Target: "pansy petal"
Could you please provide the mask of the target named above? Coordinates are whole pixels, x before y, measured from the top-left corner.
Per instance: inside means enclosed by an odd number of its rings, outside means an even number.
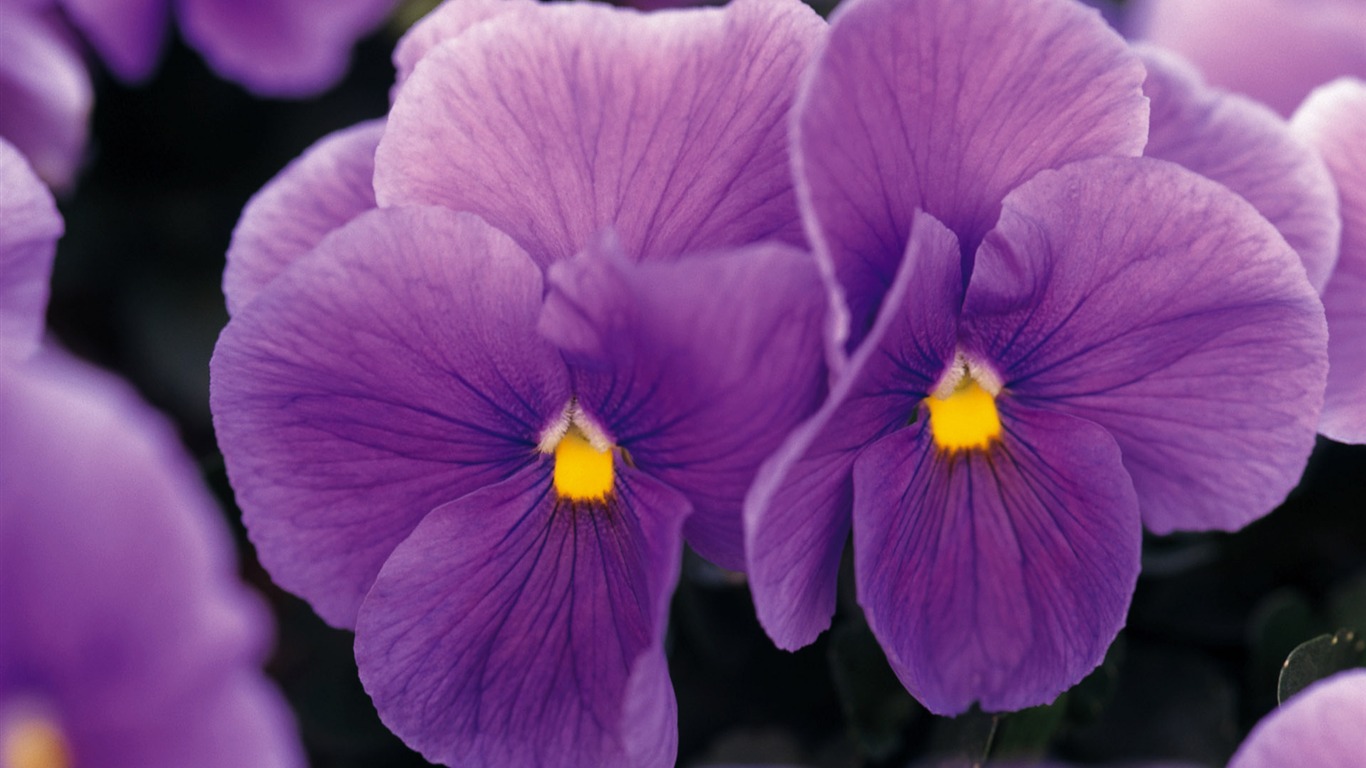
[[[534,331],[543,295],[539,270],[511,240],[474,217],[435,208],[370,211],[336,232],[277,279],[227,325],[211,362],[211,401],[219,440],[246,524],[263,562],[280,585],[306,598],[329,623],[351,627],[360,602],[385,559],[431,509],[505,477],[536,459],[538,433],[558,416],[569,398],[569,385],[560,354]]]
[[[71,183],[80,165],[87,137],[89,116],[93,101],[93,92],[85,64],[73,43],[51,20],[21,9],[0,6],[0,105],[0,134],[26,156],[40,177],[55,187],[65,187]]]
[[[440,44],[456,37],[476,24],[507,13],[535,7],[533,0],[454,0],[442,3],[414,24],[403,36],[395,47],[393,58],[396,75],[395,93],[412,73],[419,61]]]
[[[170,5],[169,0],[59,0],[71,21],[95,49],[112,72],[125,81],[139,81],[148,77],[159,59],[169,29]]]
[[[190,45],[201,53],[216,72],[263,96],[298,97],[314,94],[331,86],[343,76],[349,63],[351,50],[357,40],[380,25],[395,4],[395,0],[178,0],[177,11],[181,31]]]
[[[822,280],[810,255],[776,243],[663,263],[633,265],[615,247],[598,247],[574,259],[553,265],[548,275],[549,291],[541,321],[542,332],[563,350],[573,369],[578,402],[590,418],[600,423],[640,470],[684,493],[695,510],[684,531],[688,542],[704,556],[727,568],[744,568],[740,513],[743,498],[760,464],[801,421],[816,411],[826,391],[823,330],[827,303]]]
[[[854,466],[854,552],[859,601],[894,670],[908,690],[934,713],[954,716],[977,702],[986,711],[1008,711],[1048,703],[1098,665],[1123,623],[1138,574],[1141,533],[1136,496],[1113,440],[1099,426],[1065,415],[1021,406],[998,400],[1004,431],[1001,440],[986,451],[944,452],[937,448],[925,421],[882,439],[863,452]]]
[[[851,313],[851,343],[857,343],[869,325],[904,252],[913,213],[919,208],[931,213],[957,235],[968,259],[995,220],[1004,194],[1040,170],[1096,155],[1138,155],[1146,138],[1146,104],[1141,92],[1143,68],[1095,11],[1074,3],[1045,0],[987,0],[967,4],[958,0],[851,0],[837,9],[827,44],[804,84],[794,124],[797,186],[811,222],[818,255],[829,259],[846,291]]]
[[[51,194],[21,154],[12,145],[0,138],[0,360],[10,361],[28,356],[37,348],[43,332],[56,241],[63,234],[64,225]]]
[[[1081,416],[1108,429],[1120,445],[1140,499],[1145,524],[1159,534],[1179,529],[1236,529],[1274,508],[1297,482],[1313,446],[1326,372],[1326,330],[1321,306],[1293,250],[1250,205],[1221,186],[1170,163],[1147,159],[1096,159],[1037,176],[1006,199],[1000,223],[981,248],[964,305],[964,344],[974,356],[995,362],[1007,390],[1025,402]]]
[[[1327,393],[1320,430],[1333,440],[1366,444],[1366,254],[1366,81],[1344,78],[1315,91],[1295,115],[1293,128],[1320,152],[1328,164],[1339,191],[1342,221],[1341,249],[1338,264],[1322,296],[1329,326],[1329,368]]]
[[[682,523],[689,506],[680,494],[629,467],[618,470],[615,494],[606,503],[559,503],[552,488],[548,461],[435,510],[390,556],[362,607],[358,623],[356,652],[361,678],[385,724],[431,761],[454,765],[505,766],[672,766],[675,754],[636,754],[632,746],[654,752],[657,747],[629,734],[640,725],[659,725],[666,718],[649,715],[644,723],[626,721],[630,714],[664,714],[674,729],[673,695],[662,659],[663,626],[680,563]],[[654,741],[672,742],[668,733],[653,732]],[[652,702],[629,701],[632,696],[651,696]]]
[[[222,285],[229,313],[234,315],[283,270],[314,247],[328,234],[362,213],[376,207],[372,183],[375,151],[384,129],[383,120],[361,123],[326,136],[309,148],[252,197],[244,209],[229,246]]]
[[[835,605],[836,574],[849,529],[853,494],[850,471],[861,448],[913,420],[919,403],[954,356],[958,306],[962,292],[957,240],[944,226],[922,211],[917,215],[906,254],[871,333],[840,374],[821,409],[795,431],[762,466],[745,500],[744,519],[747,570],[759,620],[778,647],[791,650],[812,642],[829,624]]]
[[[1366,751],[1361,740],[1366,731],[1366,670],[1355,669],[1339,673],[1315,683],[1292,697],[1258,723],[1229,762],[1228,768],[1280,768],[1299,765],[1321,768],[1359,768]]]
[[[1151,103],[1150,132],[1145,156],[1174,162],[1220,183],[1242,196],[1275,226],[1300,255],[1312,285],[1322,292],[1337,256],[1340,227],[1336,192],[1326,166],[1313,150],[1294,135],[1282,117],[1250,99],[1205,86],[1197,73],[1177,57],[1146,45],[1137,49],[1148,71],[1144,91]]]
[[[590,4],[554,4],[484,22],[430,52],[399,92],[377,155],[376,190],[380,204],[435,204],[476,213],[515,238],[543,266],[581,251],[605,228],[615,228],[627,253],[638,259],[670,259],[684,252],[739,245],[771,237],[799,244],[801,236],[787,159],[786,120],[798,75],[825,26],[807,6],[795,0],[738,0],[723,8],[645,14]]]

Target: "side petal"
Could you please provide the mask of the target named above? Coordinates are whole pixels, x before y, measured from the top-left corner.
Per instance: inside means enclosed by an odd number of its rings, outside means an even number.
[[[549,5],[483,22],[429,53],[397,96],[377,158],[376,189],[381,204],[435,204],[476,213],[515,238],[542,266],[576,254],[608,226],[616,230],[627,253],[637,259],[668,259],[688,251],[703,251],[773,238],[800,244],[801,237],[787,158],[786,121],[797,75],[825,27],[817,16],[797,0],[739,0],[724,8],[646,14],[590,4]]]
[[[316,142],[255,194],[246,205],[231,237],[222,286],[230,315],[236,313],[293,262],[314,248],[324,236],[366,211],[376,207],[373,188],[374,157],[385,123],[377,119],[335,132]]]
[[[1147,135],[1147,106],[1140,90],[1144,70],[1119,36],[1093,11],[1075,3],[1046,0],[920,0],[861,0],[844,3],[834,14],[828,41],[804,83],[794,122],[795,177],[818,256],[829,260],[846,292],[851,314],[851,347],[866,333],[903,254],[914,212],[923,208],[957,234],[967,260],[996,218],[1003,196],[1040,170],[1096,155],[1139,155]]]
[[[11,361],[26,357],[38,348],[44,328],[56,242],[64,232],[64,225],[51,194],[16,148],[0,137],[0,360]]]
[[[39,176],[54,187],[63,188],[71,184],[80,166],[87,138],[89,117],[93,102],[93,92],[86,66],[75,46],[52,20],[18,8],[0,7],[0,103],[6,106],[0,113],[0,134],[26,156]]]
[[[1293,129],[1320,152],[1330,168],[1340,196],[1342,227],[1340,258],[1322,296],[1329,326],[1329,371],[1326,398],[1320,432],[1337,441],[1366,444],[1366,276],[1366,94],[1366,81],[1344,78],[1315,91],[1293,118]]]
[[[170,18],[170,0],[59,0],[71,21],[91,44],[111,71],[124,81],[140,81],[150,76],[160,57],[167,34]]]
[[[1104,426],[1118,442],[1138,493],[1145,525],[1156,532],[1238,528],[1274,508],[1298,481],[1313,445],[1326,374],[1326,329],[1320,304],[1294,251],[1250,205],[1223,187],[1169,163],[1147,159],[1097,159],[1039,175],[1007,198],[1000,223],[981,247],[964,306],[964,345],[997,365],[1007,390],[1024,402],[1076,415]]]
[[[674,753],[649,755],[658,742],[672,743],[676,717],[662,647],[665,618],[680,564],[682,523],[689,510],[684,497],[630,467],[620,470],[615,495],[606,504],[558,504],[545,462],[434,511],[390,556],[362,607],[358,623],[356,652],[361,678],[385,724],[431,761],[454,765],[576,767],[670,766]],[[669,730],[640,735],[636,729],[664,724]]]
[[[1230,760],[1227,768],[1279,768],[1292,765],[1314,766],[1318,768],[1357,768],[1361,764],[1363,749],[1361,741],[1366,720],[1366,670],[1357,669],[1339,673],[1315,683],[1291,698],[1260,721]]]
[[[926,421],[888,436],[864,451],[854,466],[854,551],[859,600],[897,675],[916,698],[935,714],[956,715],[978,702],[985,711],[1012,711],[1049,702],[1096,667],[1122,626],[1137,579],[1141,536],[1137,500],[1113,439],[1097,426],[1069,416],[1022,407],[1001,399],[1002,441],[986,451],[946,453],[936,449]]]
[[[816,410],[825,394],[824,336],[826,295],[814,261],[805,253],[775,243],[661,264],[632,265],[615,249],[597,249],[551,267],[548,279],[550,288],[540,323],[541,331],[561,348],[572,368],[579,405],[609,432],[641,471],[684,493],[695,510],[684,531],[688,542],[706,557],[729,569],[744,568],[740,514],[743,497],[760,464],[795,427]]]
[[[917,214],[907,252],[872,331],[838,377],[820,410],[795,430],[760,469],[746,496],[743,519],[749,580],[759,620],[778,647],[793,650],[808,644],[827,628],[834,610],[838,567],[848,534],[853,501],[852,466],[863,448],[917,418],[919,404],[954,357],[958,307],[962,284],[957,240],[943,225],[924,212]]]
[[[534,332],[542,298],[541,273],[514,243],[473,216],[436,209],[397,209],[368,212],[326,238],[315,251],[285,272],[227,325],[211,363],[211,405],[220,446],[249,532],[263,563],[280,585],[306,598],[330,624],[352,627],[359,604],[388,555],[433,508],[509,476],[535,460],[538,433],[560,413],[569,399],[569,383],[558,352]]]
[[[1249,99],[1206,86],[1195,71],[1177,57],[1146,45],[1137,49],[1149,73],[1143,87],[1151,103],[1150,134],[1145,156],[1174,162],[1226,186],[1248,201],[1279,230],[1301,257],[1312,285],[1321,292],[1337,258],[1340,225],[1336,192],[1327,168],[1313,150],[1293,134],[1285,121],[1269,109]]]

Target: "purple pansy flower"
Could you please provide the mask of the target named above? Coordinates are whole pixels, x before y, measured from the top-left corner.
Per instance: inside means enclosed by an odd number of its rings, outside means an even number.
[[[1135,584],[1142,530],[1237,529],[1277,504],[1297,480],[1312,447],[1326,371],[1324,312],[1293,249],[1250,205],[1222,186],[1166,162],[1138,157],[1148,131],[1143,66],[1095,11],[1062,0],[852,0],[836,11],[828,40],[803,87],[794,119],[797,186],[816,251],[845,292],[852,350],[825,404],[761,470],[746,504],[746,549],[756,608],[769,634],[786,649],[808,644],[831,620],[840,550],[852,526],[858,599],[902,683],[934,713],[959,713],[976,702],[989,711],[1046,703],[1097,665],[1121,625]]]
[[[1318,768],[1358,768],[1366,756],[1366,670],[1356,669],[1336,674],[1312,684],[1286,701],[1257,724],[1230,760],[1228,768],[1285,768],[1303,765]]]
[[[644,14],[593,5],[450,3],[399,47],[401,84],[388,120],[329,138],[298,160],[250,204],[234,237],[224,286],[233,315],[213,357],[211,398],[219,440],[252,539],[271,574],[335,625],[355,628],[359,673],[385,724],[433,761],[474,765],[671,765],[676,748],[675,704],[661,645],[683,540],[724,566],[743,565],[739,504],[757,466],[823,397],[825,291],[812,258],[780,241],[802,242],[786,156],[786,124],[799,73],[824,31],[823,21],[796,0],[738,0],[725,9]]]
[[[0,611],[0,765],[51,768],[92,765],[134,768],[197,766],[288,768],[304,764],[284,702],[258,669],[268,641],[268,620],[262,606],[235,580],[232,542],[195,470],[177,444],[172,427],[117,380],[53,351],[37,351],[53,249],[62,225],[48,192],[11,146],[0,141],[0,300],[4,347],[0,370]]]
[[[1315,90],[1296,113],[1291,124],[1296,133],[1319,151],[1330,169],[1338,191],[1342,221],[1339,258],[1322,294],[1328,321],[1330,365],[1326,398],[1320,430],[1328,437],[1344,442],[1366,443],[1366,81],[1346,77]]]
[[[55,12],[39,12],[11,1],[0,5],[0,138],[10,143],[26,156],[40,177],[57,188],[68,185],[76,173],[87,138],[89,114],[93,103],[93,90],[74,35]]]

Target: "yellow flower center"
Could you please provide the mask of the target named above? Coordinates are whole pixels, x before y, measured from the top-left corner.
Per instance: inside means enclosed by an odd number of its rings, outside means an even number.
[[[924,400],[929,408],[931,433],[937,445],[941,450],[956,451],[988,448],[992,441],[1000,438],[1002,428],[994,397],[970,376],[965,375],[947,396],[932,395]]]
[[[72,764],[67,743],[60,730],[51,719],[29,714],[24,714],[3,723],[3,730],[0,734],[0,768],[71,768]]]
[[[555,445],[553,481],[559,497],[574,500],[605,500],[613,489],[614,479],[613,452],[611,448],[600,450],[591,443],[577,425],[571,425]]]

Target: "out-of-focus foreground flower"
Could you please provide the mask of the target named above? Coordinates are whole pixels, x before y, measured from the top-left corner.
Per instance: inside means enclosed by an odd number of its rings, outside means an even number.
[[[1011,710],[1048,702],[1096,666],[1123,623],[1137,575],[1141,530],[1234,530],[1266,513],[1295,485],[1313,446],[1327,366],[1323,309],[1295,252],[1256,210],[1226,188],[1172,164],[1138,156],[1148,137],[1141,62],[1095,12],[1062,0],[849,0],[834,15],[829,40],[804,85],[794,123],[798,189],[814,245],[847,296],[851,355],[821,412],[802,427],[761,471],[746,507],[746,548],[756,605],[767,631],[784,648],[808,644],[831,620],[840,550],[852,525],[858,599],[901,682],[932,711]]]
[[[54,246],[63,226],[47,190],[13,147],[0,141],[0,304],[3,308],[3,358],[0,362],[0,763],[9,768],[150,767],[293,768],[304,763],[285,704],[258,668],[267,646],[269,622],[262,606],[236,579],[232,544],[210,497],[176,440],[173,428],[121,382],[52,350],[37,351]]]
[[[1358,669],[1338,673],[1317,682],[1296,694],[1261,720],[1248,736],[1230,761],[1227,768],[1294,768],[1298,766],[1312,766],[1316,768],[1359,768],[1366,759],[1366,670]]]
[[[388,120],[330,137],[290,167],[248,206],[234,238],[224,282],[231,318],[212,359],[211,401],[217,434],[250,535],[277,583],[303,596],[331,624],[355,629],[359,673],[386,725],[433,762],[492,766],[668,766],[676,756],[676,714],[662,640],[684,540],[723,566],[742,566],[740,501],[759,464],[823,397],[825,292],[813,259],[790,246],[802,239],[787,163],[786,123],[798,75],[825,29],[819,18],[797,0],[737,0],[724,9],[643,14],[587,4],[450,2],[412,30],[395,54],[400,80]]]

